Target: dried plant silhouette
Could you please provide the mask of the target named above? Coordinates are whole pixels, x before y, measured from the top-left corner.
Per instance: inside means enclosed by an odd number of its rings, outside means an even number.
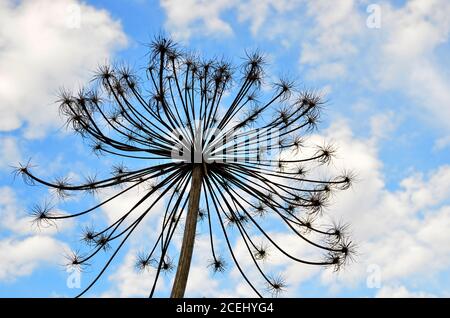
[[[75,184],[68,178],[46,181],[34,174],[30,163],[19,166],[16,171],[27,183],[44,185],[63,198],[80,191],[92,194],[115,188],[115,194],[84,211],[71,214],[59,212],[47,203],[33,208],[32,215],[38,226],[49,226],[61,220],[92,214],[133,190],[144,189],[138,202],[129,202],[129,208],[103,229],[87,228],[82,233],[87,252],[74,252],[68,256],[68,265],[81,269],[92,263],[99,254],[108,253],[108,259],[98,274],[78,296],[84,295],[100,278],[129,238],[152,212],[160,215],[159,231],[149,251],[137,256],[136,269],[152,271],[154,279],[149,289],[150,297],[154,297],[161,274],[176,270],[171,297],[184,297],[195,241],[199,239],[207,239],[211,255],[206,266],[216,273],[225,271],[232,263],[257,296],[277,296],[289,283],[280,274],[267,273],[265,260],[275,254],[305,265],[328,266],[338,270],[352,258],[355,246],[347,236],[347,225],[337,224],[326,225],[319,220],[333,191],[348,189],[353,181],[352,173],[322,179],[315,177],[315,168],[329,164],[335,152],[332,145],[320,145],[313,149],[306,145],[308,137],[317,124],[323,102],[321,96],[313,91],[297,91],[293,82],[281,80],[273,84],[270,92],[264,89],[264,57],[258,53],[248,54],[239,69],[220,59],[203,60],[193,54],[186,53],[170,39],[158,37],[151,44],[145,79],[138,78],[129,67],[100,66],[91,86],[74,94],[63,89],[60,98],[60,110],[68,126],[89,143],[96,154],[137,162],[144,168],[130,169],[121,164],[115,165],[111,176],[101,179],[91,175],[81,184]],[[312,250],[301,257],[292,252],[292,240],[285,242],[272,232],[274,224],[285,230],[303,250]],[[201,222],[209,236],[197,237],[197,225]],[[184,230],[179,250],[174,244],[179,229]],[[250,262],[255,269],[249,273]],[[165,208],[156,209],[157,203]],[[242,250],[248,254],[244,260]]]

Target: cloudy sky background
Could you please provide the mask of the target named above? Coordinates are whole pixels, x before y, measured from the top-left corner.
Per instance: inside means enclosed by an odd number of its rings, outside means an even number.
[[[379,1],[351,0],[326,1],[284,0],[160,0],[91,0],[87,1],[69,0],[0,0],[0,296],[74,296],[79,290],[67,287],[68,273],[64,270],[62,252],[78,244],[80,223],[74,222],[61,223],[57,229],[39,230],[33,229],[25,213],[33,203],[47,195],[46,189],[26,187],[20,180],[13,180],[10,166],[32,158],[38,173],[47,178],[69,174],[75,179],[85,173],[110,166],[110,159],[97,160],[78,138],[72,136],[63,129],[55,101],[59,86],[77,88],[90,79],[97,65],[106,61],[128,61],[137,68],[145,65],[146,43],[163,30],[194,50],[210,56],[226,56],[238,63],[245,50],[259,48],[269,59],[268,79],[283,75],[294,76],[305,88],[317,88],[326,93],[328,104],[318,133],[312,137],[314,141],[333,140],[339,147],[338,159],[332,169],[351,167],[357,172],[359,181],[352,190],[337,195],[328,213],[332,218],[351,222],[354,236],[360,247],[358,262],[340,273],[291,264],[273,255],[274,266],[285,273],[289,286],[284,296],[297,297],[321,296],[393,297],[398,296],[450,296],[450,68],[447,61],[450,51],[450,2],[446,0]],[[89,296],[147,296],[152,273],[138,275],[133,268],[136,252],[153,237],[158,215],[151,217]],[[209,258],[207,245],[200,235],[196,245],[187,296],[253,296],[234,269],[223,275],[210,275],[203,260]],[[80,222],[109,220],[139,193],[133,193],[120,202],[102,209],[94,219]],[[63,204],[62,209],[78,209],[96,198],[77,198]],[[170,289],[170,277],[163,277],[160,296],[165,296]],[[95,271],[95,266],[81,277],[82,286],[86,286]],[[380,13],[380,28],[373,28],[373,12]],[[293,238],[283,233],[274,233],[288,243]]]

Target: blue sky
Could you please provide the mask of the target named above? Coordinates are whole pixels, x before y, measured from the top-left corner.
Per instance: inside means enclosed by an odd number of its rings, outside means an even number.
[[[112,159],[104,158],[98,160],[80,140],[63,129],[54,101],[59,86],[78,87],[88,81],[97,65],[105,61],[127,61],[135,67],[145,66],[146,43],[161,32],[171,35],[183,45],[208,56],[224,56],[239,64],[246,50],[259,49],[268,56],[268,80],[287,75],[296,78],[303,87],[317,89],[325,93],[328,101],[322,121],[312,140],[332,139],[340,148],[335,170],[344,165],[357,171],[359,182],[348,192],[337,195],[327,214],[334,218],[348,221],[360,246],[359,261],[340,273],[297,266],[275,259],[276,268],[282,268],[289,278],[288,297],[340,297],[450,296],[450,165],[450,69],[448,65],[450,26],[450,4],[445,0],[380,1],[350,0],[325,1],[285,0],[278,1],[196,0],[142,0],[52,1],[48,0],[24,1],[0,0],[0,296],[34,297],[73,296],[78,291],[67,287],[68,274],[63,267],[62,251],[78,243],[80,225],[95,222],[105,222],[120,209],[120,204],[104,210],[92,220],[85,219],[60,225],[57,230],[37,230],[31,228],[25,212],[33,203],[48,195],[45,189],[25,186],[20,180],[13,180],[10,166],[30,158],[41,175],[49,177],[104,169],[112,164]],[[89,296],[142,297],[148,294],[150,277],[137,274],[133,269],[134,256],[147,242],[152,230],[150,222],[137,235]],[[188,287],[189,296],[252,296],[234,269],[221,276],[210,274],[201,261],[207,250],[199,240]],[[62,203],[62,210],[79,209],[96,200],[88,197]],[[98,266],[94,264],[81,278],[82,287],[86,285]],[[159,296],[166,296],[170,286],[170,277],[164,277]],[[278,229],[273,229],[281,238],[291,239]]]

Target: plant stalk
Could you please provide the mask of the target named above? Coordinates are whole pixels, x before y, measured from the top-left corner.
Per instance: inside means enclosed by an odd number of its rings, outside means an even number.
[[[201,164],[194,164],[192,174],[191,187],[189,197],[189,201],[187,214],[181,250],[176,274],[171,293],[171,298],[183,298],[185,291],[190,268],[194,245],[195,240],[200,198],[201,192],[203,173],[203,169]]]

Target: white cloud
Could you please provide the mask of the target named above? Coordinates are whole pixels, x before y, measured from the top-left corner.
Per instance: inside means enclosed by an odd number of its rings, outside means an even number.
[[[226,297],[230,294],[229,286],[223,286],[225,281],[221,281],[221,279],[226,278],[228,273],[222,273],[212,274],[211,268],[207,268],[208,262],[212,259],[209,238],[207,234],[201,236],[196,240],[195,245],[192,264],[186,289],[186,294],[190,297]],[[218,238],[214,236],[216,251],[220,251],[224,248]]]
[[[161,0],[160,4],[167,14],[166,28],[172,33],[175,38],[182,40],[187,40],[195,33],[206,35],[229,35],[233,33],[232,27],[226,21],[221,18],[221,14],[235,5],[236,1],[232,0],[216,0],[212,1],[204,0]]]
[[[280,1],[268,0],[229,1],[217,0],[205,2],[200,0],[181,1],[175,0],[161,0],[160,2],[167,15],[166,26],[177,38],[188,39],[195,31],[205,35],[216,36],[233,33],[233,26],[219,17],[223,14],[230,11],[237,14],[239,22],[244,23],[249,22],[251,31],[254,36],[261,36],[271,39],[279,39],[284,46],[291,46],[292,42],[297,43],[301,41],[302,52],[300,62],[315,68],[315,63],[320,65],[310,73],[314,78],[335,78],[347,74],[346,65],[341,60],[357,53],[358,49],[351,39],[356,35],[362,33],[361,26],[365,26],[363,18],[360,14],[355,14],[356,0],[344,0],[332,2],[323,0],[306,2],[302,0],[284,0]],[[306,23],[313,21],[312,28]]]
[[[24,217],[18,217],[22,213],[18,212],[21,210],[17,202],[16,196],[14,192],[11,188],[7,187],[2,187],[0,190],[0,228],[9,230],[15,233],[22,234],[29,233],[31,229],[31,220]]]
[[[0,187],[0,229],[11,231],[13,236],[33,235],[37,233],[41,235],[52,235],[71,229],[74,224],[73,220],[67,220],[57,223],[58,226],[45,227],[39,228],[35,225],[33,225],[32,218],[27,215],[26,210],[21,203],[13,189],[9,187]],[[58,211],[62,213],[64,211]]]
[[[7,238],[0,238],[0,281],[13,281],[20,277],[32,274],[34,270],[45,265],[55,266],[64,264],[62,257],[64,251],[68,250],[66,244],[59,240],[52,237],[60,231],[70,229],[74,223],[65,221],[61,226],[55,227],[38,229],[32,226],[31,218],[27,217],[23,207],[20,204],[15,192],[10,187],[0,187],[0,233],[7,233]]]
[[[17,143],[18,143],[17,139],[13,137],[5,137],[0,139],[0,170],[6,170],[17,163],[21,158],[21,154]]]
[[[345,76],[347,72],[347,70],[344,64],[337,62],[331,62],[333,63],[320,64],[319,66],[315,67],[313,71],[310,71],[309,75],[311,79],[333,79],[339,77]]]
[[[155,200],[158,198],[159,192],[156,192],[132,211],[122,225],[123,229],[128,226],[144,213],[152,204],[153,206],[133,233],[130,241],[136,243],[140,242],[144,238],[151,243],[158,236],[163,220],[164,212],[166,207],[164,198],[155,203]],[[111,224],[115,222],[132,209],[146,194],[148,190],[145,184],[129,190],[100,208],[102,214],[97,214],[93,216],[93,222],[104,221],[99,219],[99,217],[104,218],[107,224]],[[99,192],[98,197],[99,202],[105,201],[127,188],[115,188],[105,189]]]
[[[388,91],[399,91],[409,98],[411,104],[398,106],[424,119],[434,126],[448,127],[447,123],[450,119],[450,108],[445,106],[450,104],[450,94],[449,90],[450,78],[442,67],[446,63],[438,54],[438,48],[448,43],[450,32],[450,21],[446,18],[450,13],[450,3],[445,0],[419,0],[407,1],[403,6],[395,6],[387,2],[380,2],[382,24],[380,29],[371,29],[366,26],[367,13],[363,11],[367,2],[354,0],[332,1],[316,1],[308,3],[307,17],[312,18],[312,23],[307,29],[311,31],[299,34],[301,45],[300,64],[309,66],[309,75],[315,79],[348,79],[353,83],[357,83],[361,89],[365,87],[378,93]],[[289,30],[289,24],[284,30]]]
[[[376,297],[383,298],[425,298],[436,297],[435,295],[422,292],[413,292],[409,290],[404,286],[385,286],[378,291]]]
[[[345,0],[332,2],[321,0],[320,1],[308,2],[306,16],[313,20],[312,25],[303,37],[301,37],[301,48],[300,63],[308,65],[313,69],[310,72],[313,77],[329,79],[334,78],[341,77],[346,74],[347,69],[346,60],[350,59],[358,53],[358,47],[353,41],[354,37],[362,33],[364,25],[364,21],[362,17],[356,10],[356,1],[352,0]],[[330,73],[325,72],[327,68],[330,68]]]
[[[269,17],[273,17],[275,15],[280,15],[296,7],[301,1],[297,0],[251,0],[247,1],[240,1],[237,7],[238,12],[240,21],[250,21],[251,29],[253,35],[257,35]],[[276,27],[273,24],[272,27]]]
[[[450,262],[447,243],[450,239],[448,231],[439,230],[449,226],[450,218],[448,200],[450,196],[450,166],[442,166],[427,174],[419,173],[413,174],[401,181],[397,190],[388,190],[384,178],[381,161],[378,157],[376,139],[372,138],[366,140],[355,138],[345,124],[337,122],[325,132],[325,139],[333,137],[339,145],[340,157],[336,163],[336,168],[343,165],[356,169],[359,181],[352,190],[336,195],[330,211],[335,218],[341,218],[351,223],[355,241],[361,246],[359,260],[346,271],[337,276],[327,272],[322,273],[322,282],[336,291],[349,286],[364,286],[367,276],[368,265],[375,264],[381,268],[381,286],[390,286],[395,283],[418,280],[422,277],[432,277],[439,272],[447,269]]]
[[[442,71],[441,62],[436,54],[436,50],[443,44],[448,42],[450,31],[450,21],[446,18],[450,12],[450,2],[436,0],[432,1],[415,0],[407,2],[402,8],[394,8],[388,5],[382,6],[383,26],[378,50],[371,52],[375,62],[371,70],[374,74],[381,87],[392,89],[400,89],[418,105],[420,106],[425,118],[436,124],[446,125],[450,117],[450,108],[444,106],[450,104],[450,94],[447,88],[450,84],[450,78]]]
[[[450,30],[450,23],[446,17],[450,12],[450,4],[444,0],[420,0],[408,1],[402,6],[396,7],[385,2],[381,2],[381,13],[382,23],[380,29],[371,29],[366,26],[367,13],[357,7],[365,2],[353,0],[335,2],[323,1],[308,2],[307,16],[313,18],[312,30],[300,36],[301,49],[300,64],[310,66],[310,77],[326,80],[347,77],[352,81],[357,81],[371,89],[402,91],[413,103],[413,112],[420,115],[434,125],[439,124],[444,127],[450,118],[450,108],[443,106],[450,104],[450,94],[447,88],[450,84],[450,79],[441,66],[443,62],[436,54],[437,49],[448,41]]]
[[[388,138],[394,131],[398,125],[399,120],[398,119],[393,111],[389,111],[385,113],[380,113],[375,115],[370,118],[371,134],[372,138],[375,138],[377,142],[384,138]]]
[[[382,24],[380,29],[368,29],[365,23],[366,13],[359,10],[357,1],[348,0],[336,2],[314,1],[308,5],[308,14],[314,18],[311,33],[302,37],[301,63],[310,67],[310,75],[314,78],[331,79],[346,76],[350,79],[379,92],[394,90],[402,92],[412,103],[404,106],[405,110],[419,116],[435,126],[448,127],[447,123],[450,118],[450,108],[444,106],[450,104],[450,94],[447,88],[450,84],[450,78],[442,68],[443,61],[437,54],[437,50],[448,41],[450,32],[450,23],[446,17],[450,14],[450,2],[443,0],[419,0],[409,1],[398,8],[385,2],[381,3],[381,12]]]
[[[65,248],[63,244],[55,239],[48,236],[37,235],[21,239],[8,239],[0,240],[0,281],[12,281],[19,277],[29,275],[39,266],[46,264],[50,264],[54,265],[59,260],[60,265],[64,264],[61,256]]]
[[[210,36],[216,37],[227,36],[234,34],[234,29],[232,24],[223,18],[226,13],[230,13],[237,16],[238,20],[243,23],[249,22],[252,34],[256,35],[263,32],[266,36],[273,37],[285,31],[283,19],[279,19],[278,17],[293,11],[303,0],[249,0],[245,1],[229,0],[160,0],[161,7],[165,10],[167,16],[166,27],[176,39],[187,40],[195,35]],[[270,28],[266,28],[268,20],[273,20],[275,18],[277,23],[270,23]]]
[[[244,297],[253,296],[251,290],[244,284],[239,284],[242,280],[234,274],[233,282],[237,285],[226,283],[230,278],[229,272],[213,274],[210,268],[206,268],[211,257],[209,242],[205,236],[200,236],[196,241],[191,267],[185,293],[186,297]],[[119,266],[108,278],[112,285],[108,291],[101,296],[106,297],[148,297],[152,287],[156,270],[153,268],[148,271],[142,272],[136,271],[135,266],[136,257],[139,250],[132,248],[126,255],[123,261]],[[173,271],[167,275],[162,273],[159,278],[156,295],[164,297],[168,296],[171,290],[176,269],[176,263]],[[179,249],[180,243],[178,237],[174,243]],[[139,245],[137,240],[133,239],[133,245]],[[228,269],[233,268],[230,265]]]
[[[435,151],[439,151],[444,149],[450,146],[450,135],[448,135],[437,139],[434,144],[433,149]]]
[[[237,12],[238,22],[249,22],[252,35],[280,42],[284,46],[299,45],[301,49],[299,61],[303,69],[307,65],[306,77],[313,79],[347,79],[363,88],[380,92],[393,90],[401,92],[411,100],[410,104],[401,106],[407,111],[427,120],[434,126],[439,125],[445,129],[450,118],[450,93],[447,89],[450,85],[450,78],[443,68],[445,61],[438,55],[438,49],[448,42],[450,31],[450,3],[445,0],[412,0],[396,6],[385,1],[379,3],[381,10],[381,29],[370,29],[366,23],[370,13],[366,12],[368,2],[363,0],[319,1],[286,0],[282,1],[230,1],[225,6],[221,0],[207,2],[208,6],[198,9],[200,1],[187,1],[181,4],[176,1],[161,1],[168,16],[167,22],[169,30],[184,34],[187,39],[195,29],[204,28],[202,35],[218,35],[231,33],[231,28],[237,26],[226,22],[226,28],[210,28],[205,21],[219,17],[226,11]],[[442,139],[436,147],[441,147]]]
[[[154,279],[155,271],[139,272],[135,269],[135,265],[137,252],[136,250],[132,250],[127,253],[123,262],[113,274],[109,276],[109,279],[112,283],[114,287],[102,295],[102,297],[120,297],[124,298],[129,297],[148,297],[150,293]],[[158,288],[165,289],[165,279],[164,275],[161,275],[158,286]]]
[[[55,107],[56,93],[61,86],[74,87],[84,84],[98,64],[109,58],[114,51],[126,44],[126,37],[119,22],[113,20],[107,12],[74,0],[50,1],[52,0],[18,1],[7,0],[0,2],[0,131],[11,131],[26,125],[26,137],[42,137],[48,128],[60,125]]]

